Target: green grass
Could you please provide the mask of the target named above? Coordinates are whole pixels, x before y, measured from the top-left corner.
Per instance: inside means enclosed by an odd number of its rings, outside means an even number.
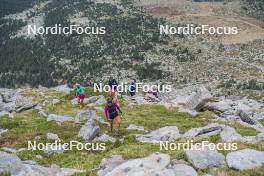
[[[238,123],[233,124],[235,125],[230,125],[235,128],[235,129],[240,135],[245,136],[256,136],[257,134],[257,132],[254,128],[246,127]]]
[[[192,118],[189,114],[185,113],[178,112],[175,110],[169,110],[164,107],[165,106],[153,105],[143,105],[139,106],[136,106],[131,109],[132,108],[124,107],[123,110],[124,114],[123,115],[123,124],[124,126],[128,126],[130,124],[134,124],[143,126],[147,130],[153,130],[166,126],[172,126],[176,125],[182,133],[187,131],[189,129],[194,128],[201,127],[207,124],[208,120],[213,118],[213,113],[209,112],[205,112],[201,113],[198,117],[194,118]]]
[[[264,126],[264,119],[258,121]]]

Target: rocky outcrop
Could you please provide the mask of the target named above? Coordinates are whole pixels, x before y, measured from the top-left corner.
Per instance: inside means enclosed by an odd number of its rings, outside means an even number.
[[[203,137],[208,137],[219,134],[222,131],[223,127],[221,125],[217,124],[211,124],[209,125],[204,127],[198,128],[193,128],[186,132],[183,136],[184,138],[188,138]]]
[[[86,141],[92,141],[99,133],[99,126],[96,125],[93,119],[90,120],[85,123],[86,124],[82,126],[79,132],[78,136],[82,138]]]
[[[197,173],[192,167],[185,164],[175,164],[170,161],[170,156],[166,154],[154,153],[144,158],[133,159],[126,161],[125,162],[121,156],[114,156],[110,158],[106,159],[103,159],[100,165],[100,170],[96,173],[100,176],[130,176],[139,175],[143,176],[156,175],[166,175],[171,176],[169,175],[190,176],[197,176]]]
[[[57,134],[51,133],[47,133],[47,139],[50,140],[59,140],[59,138]]]
[[[116,141],[116,139],[104,133],[105,134],[100,135],[100,136],[95,138],[93,141],[95,142],[99,141],[100,142],[108,142],[115,143]]]
[[[85,98],[83,102],[85,104],[89,104],[91,106],[101,105],[106,103],[106,98],[105,100],[104,96],[100,95],[101,96],[93,96]],[[73,99],[71,103],[74,105],[77,105],[78,103],[77,99],[75,99],[77,98]]]
[[[1,129],[0,127],[0,136],[4,133],[5,133],[9,130],[7,129]]]
[[[97,115],[96,111],[92,110],[83,110],[77,114],[75,118],[75,123],[79,123],[84,122],[90,119],[93,119],[98,121],[99,122],[104,124],[105,123],[106,123],[104,119],[101,117]]]
[[[119,165],[125,162],[125,161],[121,155],[114,155],[108,158],[103,159],[101,162],[99,167],[100,169],[97,173],[98,176],[105,176],[106,174],[110,172],[114,169]]]
[[[255,168],[260,167],[264,164],[264,152],[262,152],[250,149],[244,149],[242,150],[241,150],[233,152],[227,154],[226,159],[227,163],[230,168],[233,168],[239,170],[244,170],[251,169]]]
[[[219,167],[225,166],[226,164],[224,155],[220,153],[215,150],[209,150],[209,148],[203,148],[205,149],[197,150],[187,150],[186,152],[186,156],[189,162],[193,164],[192,165],[198,169],[203,169]]]
[[[139,126],[132,124],[131,124],[125,129],[130,130],[132,130],[145,131],[143,126]]]
[[[166,126],[151,132],[148,134],[144,135],[140,135],[135,139],[139,142],[153,143],[157,143],[161,141],[173,141],[181,137],[181,136],[177,127],[175,126]]]
[[[60,92],[64,94],[69,94],[70,93],[72,89],[67,86],[69,85],[66,84],[64,85],[60,85],[56,87],[53,88],[53,90]]]
[[[0,98],[1,96],[0,103],[0,113],[1,111],[10,112],[20,112],[33,108],[38,104],[36,103],[34,103],[31,98],[26,97],[22,96],[20,92],[18,90],[6,89],[0,89]]]
[[[55,175],[65,176],[74,175],[72,174],[83,172],[83,171],[75,169],[64,168],[60,168],[56,165],[52,165],[51,167],[45,167],[38,165],[34,162],[29,162],[20,160],[16,155],[5,153],[7,152],[0,152],[0,174],[6,173],[11,175],[12,176],[36,176],[36,175],[40,176]]]
[[[70,116],[62,115],[61,115],[52,114],[48,115],[47,121],[51,121],[62,122],[68,122],[66,121],[73,122],[74,120],[74,118]]]

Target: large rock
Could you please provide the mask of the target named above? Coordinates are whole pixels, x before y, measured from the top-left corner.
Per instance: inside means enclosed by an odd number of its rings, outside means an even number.
[[[87,122],[86,123],[86,124],[82,126],[79,132],[78,136],[83,138],[86,141],[92,141],[99,133],[99,126],[96,125],[94,121],[95,120],[90,119],[92,120],[90,120]]]
[[[15,166],[20,165],[22,164],[20,159],[16,156],[11,154],[5,153],[7,152],[1,152],[0,150],[0,174],[3,173],[10,173],[10,170]]]
[[[70,122],[74,121],[74,118],[69,116],[63,115],[49,114],[51,115],[48,115],[47,121],[51,121],[62,122],[70,121]]]
[[[5,111],[1,111],[0,113],[0,117],[6,116],[7,115],[8,117],[9,113],[10,112]]]
[[[193,128],[186,132],[186,133],[182,136],[186,138],[203,137],[208,137],[219,134],[221,131],[223,127],[221,125],[215,124],[211,124],[209,125],[204,127],[198,128]]]
[[[176,164],[171,167],[171,168],[173,171],[175,176],[196,176],[198,175],[196,171],[192,167],[185,164]]]
[[[35,162],[31,162],[25,161],[26,162],[21,161],[18,157],[12,154],[9,154],[5,152],[0,152],[0,174],[9,174],[12,176],[45,176],[49,175],[54,176],[67,176],[72,175],[76,173],[83,172],[83,171],[77,170],[75,169],[61,168],[57,167],[59,166],[53,165],[50,167],[45,167],[37,165]]]
[[[204,109],[220,113],[227,111],[233,108],[231,107],[230,103],[229,105],[227,101],[223,100],[224,101],[214,102],[209,102],[205,105]]]
[[[193,92],[189,98],[187,100],[185,106],[188,109],[193,109],[197,111],[198,111],[203,108],[203,107],[208,101],[212,99],[212,95],[211,94],[206,88],[202,86],[203,87],[198,88],[196,92]]]
[[[170,162],[170,156],[166,154],[162,154],[156,153],[145,158],[133,159],[127,161],[116,167],[111,171],[106,174],[105,176],[134,176],[136,175],[140,176],[157,175],[173,175],[173,171],[169,169],[166,169]]]
[[[56,87],[55,87],[52,89],[62,93],[67,94],[69,94],[70,93],[72,89],[67,86],[69,85],[65,84],[66,85],[60,85]]]
[[[11,112],[15,112],[13,111],[19,112],[30,109],[36,106],[37,104],[32,101],[32,98],[30,98],[22,96],[18,90],[6,89],[0,89],[0,95],[1,99],[0,104],[0,112],[2,111]]]
[[[132,130],[145,131],[143,126],[139,126],[132,124],[131,124],[125,129],[130,130]]]
[[[1,129],[0,127],[0,137],[1,135],[1,134],[5,133],[9,130],[7,129]]]
[[[22,112],[22,111],[30,109],[36,106],[37,104],[38,103],[34,103],[32,100],[32,99],[21,96],[18,96],[16,99],[15,104],[16,108],[15,111],[18,112]]]
[[[115,143],[116,141],[116,139],[104,133],[105,134],[100,135],[102,136],[97,137],[92,141],[96,142],[98,141],[103,142],[108,142]]]
[[[225,126],[220,134],[220,136],[222,141],[231,142],[242,142],[244,141],[243,137],[239,134],[238,134],[234,128],[227,126]]]
[[[101,117],[97,115],[96,111],[92,110],[83,110],[77,114],[75,118],[75,123],[80,123],[86,121],[90,119],[92,119],[96,120],[101,123],[106,123],[104,119]]]
[[[227,163],[230,168],[233,168],[239,170],[244,170],[251,169],[255,168],[260,167],[264,164],[264,152],[257,151],[252,149],[244,149],[242,150],[241,150],[233,152],[227,154],[226,159]]]
[[[155,143],[159,143],[161,141],[174,141],[179,138],[181,137],[181,136],[177,127],[175,126],[166,126],[151,132],[148,134],[144,135],[140,135],[135,139],[140,142]]]
[[[51,133],[47,133],[47,139],[50,140],[59,140],[59,138],[57,134]]]
[[[204,149],[198,150],[187,150],[186,153],[187,158],[190,163],[192,163],[192,165],[198,169],[204,169],[217,167],[221,167],[226,165],[225,160],[225,156],[215,150],[209,150],[209,148],[204,147]]]
[[[114,155],[108,158],[103,159],[100,164],[99,168],[100,168],[98,172],[97,173],[98,176],[104,176],[108,173],[112,171],[114,169],[119,165],[125,162],[125,161],[122,157],[121,155]]]

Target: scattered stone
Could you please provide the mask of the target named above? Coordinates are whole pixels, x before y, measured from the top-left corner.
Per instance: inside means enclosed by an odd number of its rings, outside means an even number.
[[[130,130],[132,130],[145,131],[143,126],[139,126],[132,124],[131,124],[125,129]]]
[[[55,105],[61,102],[60,101],[59,99],[53,99],[52,102],[53,105]]]
[[[5,133],[9,130],[7,129],[1,129],[0,127],[0,136],[4,133]]]
[[[159,143],[161,141],[173,141],[181,137],[181,136],[177,127],[175,126],[165,126],[167,127],[163,127],[157,130],[153,131],[148,134],[144,135],[140,135],[135,139],[140,142],[155,143]]]
[[[121,155],[114,155],[108,158],[103,159],[100,164],[99,168],[100,168],[98,172],[97,173],[98,176],[104,176],[108,173],[112,171],[114,169],[119,165],[125,162],[125,161],[122,157]]]
[[[127,161],[117,166],[111,171],[105,174],[105,176],[117,176],[142,175],[165,175],[163,174],[173,175],[173,171],[170,169],[166,169],[170,162],[170,156],[166,154],[155,153],[145,158],[133,159]]]
[[[87,123],[86,121],[86,124],[82,126],[79,132],[78,136],[83,138],[86,141],[92,141],[99,133],[99,126],[96,125],[94,121],[95,120],[90,119]]]
[[[226,159],[227,163],[230,168],[233,168],[238,170],[242,170],[253,169],[259,167],[261,167],[264,163],[264,152],[257,151],[252,149],[244,149],[242,150],[241,150],[233,152],[227,154]]]
[[[248,113],[243,110],[239,110],[238,113],[238,114],[243,122],[245,122],[251,125],[255,125],[256,123],[253,119],[252,117],[251,119],[251,117]]]
[[[182,136],[186,138],[203,137],[208,137],[219,134],[222,130],[222,126],[217,124],[210,124],[210,125],[200,128],[193,128],[186,132],[186,133]]]
[[[48,116],[45,112],[41,111],[39,111],[38,114],[42,117],[43,117],[47,118]]]
[[[0,113],[0,117],[2,117],[10,114],[8,113],[10,112],[5,111],[1,111]]]
[[[51,133],[47,133],[47,139],[50,140],[59,140],[59,138],[57,134]]]
[[[36,155],[36,158],[40,160],[43,159],[43,156],[39,155]]]
[[[91,119],[97,120],[99,122],[104,124],[105,123],[106,123],[104,119],[101,117],[97,115],[96,111],[92,110],[82,110],[81,112],[76,115],[75,119],[75,123],[80,123],[88,120]]]
[[[103,107],[94,107],[95,110],[102,111],[104,110]]]
[[[225,156],[217,151],[215,150],[209,150],[209,148],[205,148],[202,150],[188,150],[186,151],[186,155],[188,160],[192,165],[198,169],[205,169],[210,168],[221,167],[226,165],[225,160]]]
[[[97,105],[101,105],[106,103],[106,100],[104,96],[100,95],[98,100],[93,104]]]
[[[171,168],[173,171],[175,176],[196,176],[198,175],[194,168],[192,168],[192,167],[185,164],[176,164],[171,167]]]
[[[16,153],[18,151],[15,149],[6,147],[2,147],[1,149],[6,152],[11,153]]]
[[[58,145],[56,146],[46,145],[44,149],[44,153],[46,156],[50,156],[56,154],[60,154],[64,152],[67,148],[68,147],[65,143],[65,145]]]
[[[149,104],[149,102],[148,101],[144,99],[144,97],[137,95],[133,97],[133,99],[136,103],[136,104],[140,105]]]
[[[48,115],[47,121],[51,121],[62,122],[71,121],[69,122],[74,121],[74,118],[69,116],[63,115],[49,114],[51,115]]]
[[[27,160],[22,162],[25,164],[33,165],[37,165],[37,162],[33,160]]]
[[[67,84],[63,85],[60,85],[56,87],[55,87],[52,89],[62,93],[67,94],[69,94],[71,92],[71,88],[69,88]]]
[[[92,141],[96,142],[98,141],[101,142],[108,142],[115,143],[116,141],[116,139],[104,133],[105,134],[100,135],[102,136],[97,137]]]

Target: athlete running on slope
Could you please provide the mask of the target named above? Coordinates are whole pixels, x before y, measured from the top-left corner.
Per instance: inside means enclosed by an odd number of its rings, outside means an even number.
[[[75,93],[76,91],[76,96],[78,100],[78,103],[82,105],[83,105],[84,97],[85,99],[85,91],[84,87],[77,83],[76,86]]]
[[[122,114],[122,112],[119,106],[115,103],[114,103],[112,99],[108,99],[107,102],[107,103],[104,109],[105,116],[108,121],[109,121],[110,125],[111,133],[113,129],[113,121],[115,121],[115,122],[118,127],[119,130],[122,121],[121,118],[120,114]]]

